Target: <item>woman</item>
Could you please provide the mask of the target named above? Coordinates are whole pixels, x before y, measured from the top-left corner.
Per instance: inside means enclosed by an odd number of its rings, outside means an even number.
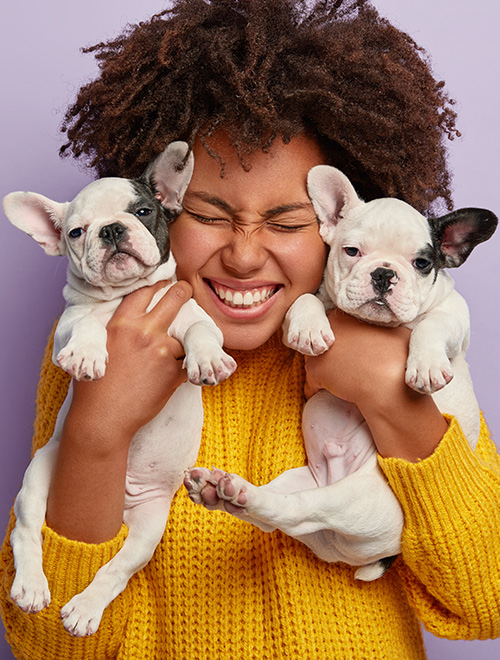
[[[181,215],[170,228],[180,281],[153,311],[144,313],[154,291],[144,289],[126,298],[108,327],[110,364],[104,380],[77,385],[49,497],[43,557],[53,596],[49,611],[26,616],[7,600],[13,570],[8,542],[4,544],[2,605],[10,642],[19,658],[424,658],[418,618],[433,632],[453,638],[482,638],[500,634],[498,544],[499,460],[485,427],[473,454],[454,420],[444,420],[429,397],[414,394],[403,385],[408,339],[406,331],[371,328],[343,315],[332,318],[337,344],[323,357],[307,361],[308,382],[356,403],[364,413],[381,456],[381,465],[405,512],[403,554],[382,579],[365,585],[354,581],[352,567],[322,563],[299,543],[279,533],[267,534],[222,513],[200,510],[180,490],[174,501],[165,535],[152,561],[108,608],[96,636],[74,640],[60,625],[59,610],[119,548],[127,532],[121,524],[128,444],[135,431],[156,413],[183,379],[181,348],[165,332],[183,302],[192,294],[222,328],[226,347],[238,362],[238,371],[220,387],[204,388],[205,425],[198,463],[235,471],[258,485],[305,461],[300,425],[305,374],[303,357],[281,346],[279,330],[286,310],[296,297],[319,287],[326,253],[305,187],[306,171],[322,161],[337,165],[351,177],[362,196],[396,195],[424,210],[450,198],[442,137],[454,133],[454,117],[441,86],[434,81],[414,42],[381,19],[366,2],[318,3],[308,11],[305,3],[189,0],[97,49],[102,68],[100,78],[83,88],[67,116],[68,148],[89,158],[100,174],[136,175],[171,139],[186,139],[194,148],[195,168]],[[48,440],[67,379],[45,361],[40,388],[36,447]]]

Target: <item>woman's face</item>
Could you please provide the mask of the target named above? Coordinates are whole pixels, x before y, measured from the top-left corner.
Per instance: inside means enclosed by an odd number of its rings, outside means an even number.
[[[316,291],[320,285],[326,257],[326,247],[319,235],[316,217],[306,189],[306,177],[310,168],[325,161],[315,140],[303,136],[294,138],[287,146],[277,139],[269,153],[255,152],[249,159],[251,168],[247,173],[242,167],[236,153],[225,134],[219,133],[210,144],[225,161],[225,175],[221,179],[219,162],[207,154],[201,142],[196,143],[194,149],[194,172],[183,201],[183,212],[170,228],[172,250],[178,265],[177,277],[191,283],[195,300],[212,317],[223,333],[225,347],[248,350],[260,346],[279,328],[290,305],[303,293]]]

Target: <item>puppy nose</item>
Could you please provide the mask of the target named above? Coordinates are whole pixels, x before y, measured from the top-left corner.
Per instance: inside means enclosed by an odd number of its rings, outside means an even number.
[[[123,238],[126,232],[126,227],[117,221],[113,223],[102,227],[99,233],[99,237],[107,244],[112,245],[117,245]]]
[[[395,271],[387,268],[380,267],[371,272],[372,283],[373,287],[378,293],[383,294],[387,292],[390,288],[391,284],[391,279],[398,276]]]

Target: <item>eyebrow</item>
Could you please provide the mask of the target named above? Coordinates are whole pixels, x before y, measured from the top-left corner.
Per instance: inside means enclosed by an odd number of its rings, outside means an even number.
[[[261,214],[260,214],[263,218],[268,219],[293,211],[312,208],[312,203],[307,203],[297,202],[294,203],[279,205],[268,210]],[[204,192],[190,192],[188,195],[199,199],[215,207],[232,214],[236,214],[238,212],[233,207],[224,200],[220,198]]]

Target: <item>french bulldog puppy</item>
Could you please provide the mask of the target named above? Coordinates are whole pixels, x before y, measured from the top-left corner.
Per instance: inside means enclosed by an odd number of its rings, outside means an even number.
[[[101,379],[106,370],[106,325],[123,297],[138,288],[164,280],[174,280],[176,264],[170,250],[168,226],[180,213],[183,196],[192,176],[193,158],[185,142],[172,142],[148,168],[140,179],[104,178],[90,183],[69,203],[58,203],[35,193],[19,192],[8,194],[4,200],[4,211],[13,224],[33,237],[49,255],[66,255],[68,259],[67,283],[63,292],[67,304],[56,329],[53,360],[77,380]],[[222,334],[212,319],[191,299],[181,309],[169,331],[184,347],[188,380],[178,388],[159,415],[139,431],[133,439],[129,451],[123,521],[128,526],[128,535],[120,552],[99,571],[86,589],[72,598],[60,611],[64,626],[73,636],[91,635],[98,629],[104,609],[125,588],[130,577],[148,563],[164,532],[172,498],[182,483],[185,470],[196,462],[204,419],[200,384],[215,384],[225,379],[235,370],[236,364],[222,349]],[[14,507],[16,522],[10,538],[14,555],[16,574],[11,591],[12,600],[26,612],[38,612],[50,604],[49,586],[42,567],[42,527],[45,517],[48,492],[64,420],[71,402],[72,386],[58,416],[54,433],[47,445],[37,451],[27,470]],[[152,299],[151,308],[169,288],[169,284]]]
[[[440,410],[456,416],[473,450],[478,440],[480,416],[465,357],[469,339],[469,310],[444,268],[460,266],[476,245],[492,237],[498,218],[487,209],[462,209],[439,218],[427,219],[409,205],[397,199],[380,199],[366,203],[359,199],[349,179],[334,167],[316,166],[308,174],[308,190],[320,223],[320,233],[330,250],[319,297],[308,294],[299,298],[288,311],[284,326],[284,342],[305,354],[316,355],[329,349],[335,340],[324,309],[336,307],[364,321],[390,327],[402,325],[412,330],[406,372],[406,383],[416,391],[433,395]],[[342,561],[357,567],[355,578],[368,581],[381,577],[401,548],[402,510],[380,469],[372,436],[357,407],[321,390],[307,401],[303,415],[303,431],[309,466],[287,471],[265,486],[256,487],[237,475],[194,467],[184,480],[192,501],[203,503],[201,492],[207,484],[216,485],[220,507],[268,532],[278,529],[308,545],[319,557],[327,561]]]

